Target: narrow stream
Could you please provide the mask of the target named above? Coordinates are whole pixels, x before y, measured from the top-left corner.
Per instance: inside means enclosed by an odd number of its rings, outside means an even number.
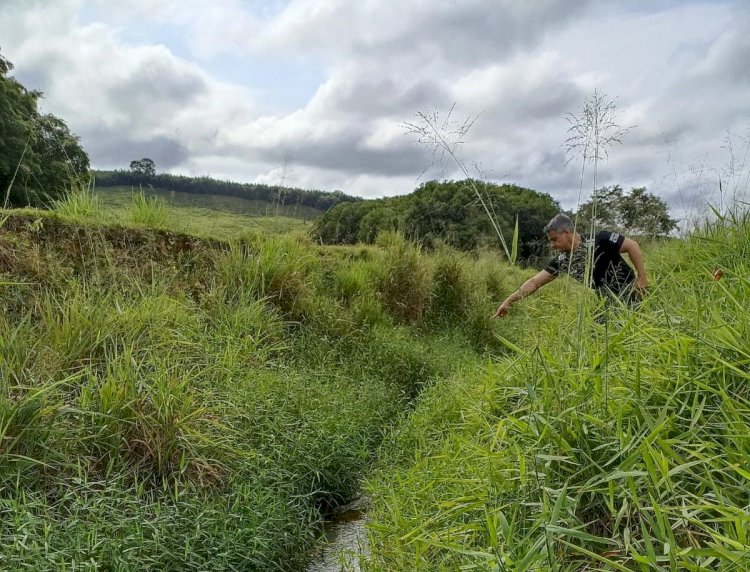
[[[330,520],[326,523],[319,547],[314,554],[305,572],[360,572],[360,559],[368,557],[367,537],[365,528],[368,499],[363,496],[336,510]]]

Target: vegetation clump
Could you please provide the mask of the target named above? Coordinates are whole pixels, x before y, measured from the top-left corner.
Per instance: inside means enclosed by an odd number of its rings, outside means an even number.
[[[3,291],[0,325],[0,498],[6,511],[0,525],[3,567],[54,570],[91,562],[102,568],[288,570],[302,567],[326,512],[354,496],[387,430],[403,415],[422,389],[478,355],[465,333],[429,323],[434,301],[433,261],[399,235],[383,236],[380,247],[333,249],[314,245],[303,237],[250,234],[234,242],[204,240],[163,230],[80,225],[77,212],[61,210],[60,214],[40,211],[8,212],[0,232],[0,268]],[[494,301],[477,298],[489,316]]]
[[[545,245],[539,238],[547,221],[561,210],[559,204],[548,195],[513,185],[501,185],[471,180],[458,181],[430,181],[423,184],[410,195],[353,203],[343,203],[335,206],[316,221],[313,231],[315,238],[326,244],[373,243],[383,231],[397,231],[411,240],[429,248],[444,244],[460,250],[470,250],[483,247],[498,247],[498,237],[492,221],[487,214],[485,206],[490,210],[501,231],[511,237],[518,219],[519,258],[526,259],[545,253]],[[477,192],[481,195],[484,206],[477,197]]]
[[[516,317],[524,326],[500,334],[509,353],[482,367],[471,367],[426,388],[414,413],[391,435],[382,451],[380,469],[368,481],[373,500],[369,570],[675,570],[744,570],[748,561],[748,441],[750,418],[747,365],[750,361],[747,308],[750,297],[747,260],[750,215],[738,211],[706,224],[687,241],[652,245],[649,259],[655,259],[653,291],[636,312],[615,304],[604,308],[585,292],[560,283],[526,306],[528,314]],[[604,310],[605,321],[594,319]]]

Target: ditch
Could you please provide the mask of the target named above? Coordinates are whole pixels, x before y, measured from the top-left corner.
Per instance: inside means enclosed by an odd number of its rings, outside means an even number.
[[[351,502],[337,509],[325,524],[318,546],[315,550],[305,572],[360,572],[360,558],[367,558],[368,552],[366,527],[368,499],[364,496],[360,496]]]

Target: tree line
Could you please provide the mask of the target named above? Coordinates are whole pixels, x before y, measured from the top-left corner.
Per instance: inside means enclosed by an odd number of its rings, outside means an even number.
[[[220,180],[208,177],[191,177],[161,173],[157,175],[153,162],[149,158],[131,161],[130,170],[94,171],[96,187],[149,185],[156,188],[192,194],[221,195],[272,202],[281,205],[302,205],[324,211],[339,203],[349,203],[363,201],[359,198],[347,195],[340,191],[305,190],[297,188],[251,183],[242,183]]]
[[[643,188],[636,188],[626,195],[620,187],[607,187],[595,192],[590,200],[579,207],[576,212],[564,211],[550,195],[510,184],[501,185],[471,180],[425,182],[409,195],[337,205],[317,219],[312,232],[315,239],[324,244],[373,243],[381,231],[396,230],[428,249],[442,243],[461,250],[500,247],[499,238],[485,209],[478,198],[475,189],[479,192],[508,244],[518,223],[518,257],[528,262],[549,252],[543,228],[554,215],[562,211],[577,219],[582,232],[587,233],[593,220],[596,228],[618,230],[632,235],[665,236],[676,227],[676,221],[669,217],[666,203]]]
[[[89,157],[80,144],[78,136],[72,134],[64,121],[52,114],[44,114],[39,111],[38,103],[43,94],[39,91],[27,89],[11,75],[14,65],[0,54],[0,190],[3,196],[1,206],[13,207],[32,206],[47,206],[52,200],[63,196],[72,188],[88,182]]]
[[[379,231],[398,230],[410,239],[430,249],[440,243],[463,250],[499,247],[499,239],[490,219],[476,194],[477,189],[507,240],[511,241],[517,218],[519,233],[519,257],[527,259],[545,253],[546,246],[542,230],[551,217],[561,211],[560,205],[548,194],[509,184],[501,185],[479,181],[451,181],[426,181],[409,195],[338,205],[317,219],[313,231],[316,239],[325,244],[373,243]]]

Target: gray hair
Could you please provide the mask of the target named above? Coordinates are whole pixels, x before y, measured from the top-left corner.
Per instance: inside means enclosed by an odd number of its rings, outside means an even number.
[[[551,231],[558,233],[564,232],[566,230],[573,232],[574,228],[574,224],[570,217],[563,213],[560,213],[551,219],[547,225],[543,229],[544,235]]]

